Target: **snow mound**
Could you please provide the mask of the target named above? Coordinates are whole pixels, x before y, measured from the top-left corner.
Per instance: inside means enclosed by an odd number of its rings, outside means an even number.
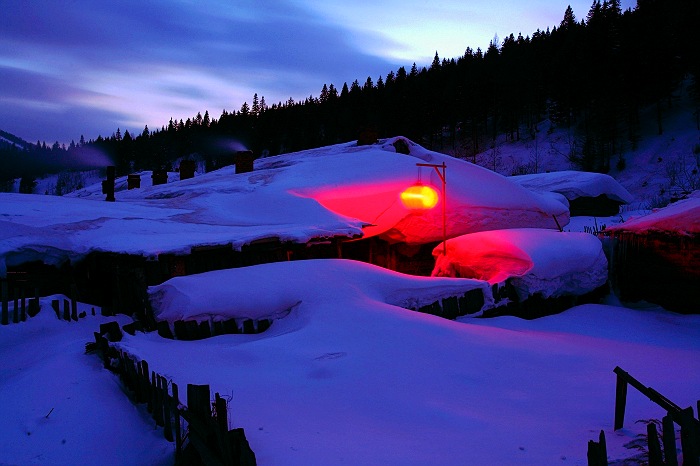
[[[521,300],[540,292],[543,298],[585,294],[605,284],[607,277],[607,261],[600,242],[595,236],[585,233],[571,233],[537,229],[512,229],[474,233],[447,240],[447,256],[442,254],[442,244],[432,251],[437,260],[432,276],[440,276],[474,278],[494,284],[510,279]]]
[[[643,234],[651,232],[661,232],[692,236],[697,235],[700,231],[700,191],[694,191],[691,196],[687,199],[679,201],[645,216],[631,219],[625,222],[607,229],[606,232],[630,232],[638,234]]]
[[[625,204],[631,203],[634,198],[625,188],[612,177],[604,174],[578,171],[567,170],[555,172],[514,176],[508,178],[516,183],[528,189],[538,192],[553,192],[561,194],[569,201],[582,197],[590,197],[594,198],[603,195],[612,200]]]
[[[417,308],[448,297],[461,295],[474,289],[481,289],[485,298],[485,307],[492,307],[491,291],[488,283],[476,280],[437,279],[433,278],[409,276],[357,261],[325,259],[273,263],[172,278],[161,285],[150,287],[148,291],[155,317],[161,321],[193,320],[260,319],[276,319],[286,316],[293,307],[300,303],[324,303],[331,306],[342,300],[354,300],[373,301],[406,308]]]

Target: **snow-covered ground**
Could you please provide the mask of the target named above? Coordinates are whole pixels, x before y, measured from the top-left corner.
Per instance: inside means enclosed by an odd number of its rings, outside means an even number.
[[[675,314],[645,303],[630,307],[610,296],[605,304],[577,306],[562,313],[530,321],[513,317],[445,319],[404,309],[409,302],[423,304],[488,282],[448,278],[409,277],[365,264],[341,260],[280,263],[179,278],[150,290],[160,319],[274,318],[271,328],[258,335],[224,335],[200,341],[165,340],[155,333],[126,336],[118,345],[178,384],[211,384],[212,390],[230,396],[232,427],[243,427],[260,465],[357,465],[465,464],[586,465],[587,440],[597,440],[599,430],[605,430],[610,460],[638,456],[638,436],[647,430],[640,419],[659,419],[666,413],[635,390],[629,390],[625,429],[613,432],[616,365],[684,408],[696,404],[700,382],[700,316]],[[196,245],[233,243],[233,247],[270,235],[301,241],[316,236],[376,234],[388,237],[441,238],[436,218],[400,211],[396,190],[417,179],[440,188],[434,170],[416,168],[416,162],[447,163],[448,208],[452,209],[450,237],[505,227],[556,227],[550,217],[555,214],[567,231],[599,230],[648,213],[669,190],[672,168],[690,156],[700,138],[678,121],[667,122],[665,137],[641,141],[638,150],[626,154],[626,169],[612,173],[635,198],[632,206],[613,218],[576,217],[566,226],[565,201],[532,193],[487,171],[411,145],[411,155],[395,154],[390,139],[378,146],[359,148],[352,143],[257,161],[255,172],[236,176],[232,167],[177,183],[153,187],[145,173],[141,190],[125,190],[125,178],[117,181],[117,203],[104,203],[99,184],[64,198],[0,194],[0,269],[35,257],[55,264],[97,250],[156,255],[160,252],[185,252]],[[84,346],[107,318],[89,315],[78,322],[58,321],[46,296],[38,316],[22,323],[0,327],[0,465],[133,465],[172,464],[174,445],[165,441],[143,406],[133,406],[117,378],[94,355],[84,355]],[[510,174],[531,161],[535,147],[538,171],[571,169],[565,155],[570,140],[566,132],[541,130],[536,147],[528,140],[498,148],[503,173]],[[583,252],[595,237],[579,236],[570,250],[560,244],[548,249],[550,231],[538,238],[519,238],[514,244],[541,276],[562,274],[561,266],[582,267],[581,258],[596,259],[599,253]],[[556,253],[574,254],[567,264],[556,263]],[[130,321],[125,315],[116,317],[122,325]]]
[[[452,321],[390,305],[410,288],[412,296],[435,296],[441,289],[459,286],[460,280],[408,277],[362,263],[347,261],[305,261],[258,266],[247,275],[244,269],[208,273],[208,286],[202,288],[199,276],[179,278],[176,300],[161,300],[161,315],[186,312],[192,303],[209,309],[208,319],[243,316],[255,301],[273,310],[292,306],[259,335],[225,335],[198,341],[165,340],[155,333],[127,335],[118,345],[179,385],[210,384],[213,390],[230,397],[232,427],[243,427],[260,465],[387,465],[462,464],[585,465],[587,443],[605,429],[610,460],[638,455],[638,450],[624,448],[646,429],[638,420],[663,417],[664,412],[638,392],[629,391],[625,429],[613,432],[616,365],[683,407],[695,404],[700,383],[700,315],[677,315],[652,306],[630,309],[618,305],[584,305],[533,322],[511,317]],[[104,369],[96,356],[84,354],[84,345],[107,318],[89,316],[78,323],[59,321],[45,298],[40,314],[26,322],[1,328],[0,353],[3,362],[0,380],[0,464],[119,465],[171,464],[175,445],[165,441],[144,408],[130,404],[116,376]],[[270,285],[284,284],[279,304],[270,293]],[[212,295],[209,289],[230,291]],[[194,307],[193,312],[201,318],[202,310]]]

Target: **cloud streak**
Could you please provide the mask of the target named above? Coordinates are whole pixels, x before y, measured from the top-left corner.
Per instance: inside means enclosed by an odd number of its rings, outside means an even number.
[[[224,0],[123,0],[118,3],[87,0],[32,0],[4,0],[0,34],[0,128],[27,139],[67,142],[84,134],[87,139],[110,135],[118,127],[139,133],[147,123],[152,130],[165,124],[171,118],[183,120],[207,109],[215,119],[223,109],[237,110],[245,100],[250,103],[254,92],[270,103],[318,95],[323,83],[337,85],[380,75],[415,62],[427,64],[437,49],[443,58],[461,55],[468,46],[480,46],[470,34],[478,34],[486,44],[497,31],[502,37],[511,32],[502,12],[524,8],[521,3],[506,0],[499,6],[484,6],[480,0],[468,3],[451,1],[430,5],[412,0],[349,4],[343,1],[239,0],[235,2]],[[536,17],[547,6],[559,22],[566,5],[554,0],[532,0],[527,14]],[[553,22],[545,18],[535,27],[522,26],[526,35]],[[589,5],[574,10],[579,18],[585,17]],[[502,30],[491,31],[501,20]]]

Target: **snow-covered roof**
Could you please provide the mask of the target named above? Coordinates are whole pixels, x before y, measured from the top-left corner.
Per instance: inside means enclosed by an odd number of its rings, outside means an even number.
[[[700,190],[694,192],[688,199],[682,200],[655,211],[648,215],[643,216],[630,219],[623,223],[607,228],[605,232],[630,232],[638,234],[643,234],[653,232],[661,232],[685,235],[697,235],[700,231]]]
[[[568,170],[555,172],[513,176],[508,178],[528,189],[539,192],[554,192],[562,194],[570,201],[574,200],[580,197],[596,197],[604,195],[610,199],[625,204],[632,202],[634,198],[622,185],[609,175],[589,172]]]
[[[607,277],[607,261],[599,238],[587,233],[575,233],[536,229],[512,229],[510,230],[488,231],[464,235],[447,241],[447,255],[443,255],[442,245],[435,248],[433,255],[437,258],[433,276],[462,277],[485,280],[493,284],[502,282],[509,278],[521,299],[540,292],[544,298],[566,295],[583,295],[605,284]]]
[[[406,209],[399,200],[399,193],[418,179],[441,190],[441,181],[433,168],[417,168],[416,163],[446,163],[448,237],[494,228],[536,227],[555,228],[554,215],[562,226],[568,222],[568,209],[554,199],[528,191],[502,176],[466,162],[427,150],[409,141],[410,155],[397,153],[393,144],[398,137],[369,146],[358,146],[354,142],[257,160],[253,172],[237,174],[232,166],[186,180],[116,192],[116,203],[105,202],[100,183],[62,198],[37,195],[0,194],[0,273],[4,266],[31,260],[75,260],[92,251],[106,251],[154,257],[162,253],[187,254],[192,247],[230,244],[237,249],[256,240],[270,238],[303,243],[315,238],[372,236],[380,235],[391,240],[412,243],[423,243],[442,239],[442,208],[418,212]],[[115,184],[123,190],[125,177]]]

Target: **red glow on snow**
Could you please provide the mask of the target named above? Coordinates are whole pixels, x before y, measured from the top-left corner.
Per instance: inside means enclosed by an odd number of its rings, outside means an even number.
[[[423,185],[415,185],[417,186],[412,186],[403,191],[400,195],[401,200],[405,207],[409,209],[432,209],[438,202],[438,194],[433,188]]]

